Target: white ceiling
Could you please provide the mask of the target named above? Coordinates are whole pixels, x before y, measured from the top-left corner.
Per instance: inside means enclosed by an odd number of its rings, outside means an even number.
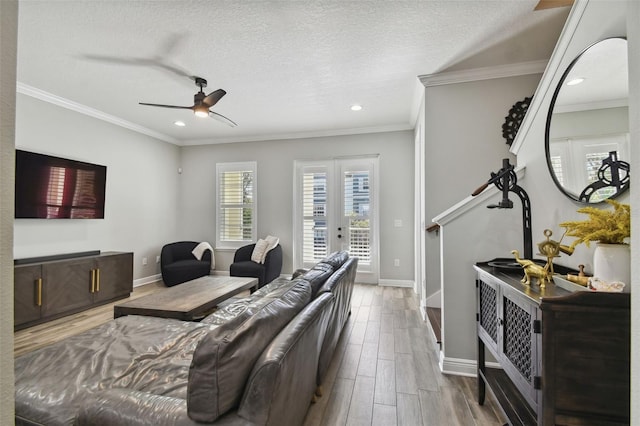
[[[180,145],[355,133],[413,128],[420,91],[418,76],[463,67],[485,66],[548,59],[561,29],[569,8],[533,11],[538,0],[398,1],[196,1],[91,1],[87,0],[43,1],[22,0],[19,7],[18,84],[19,92],[72,105],[76,110],[87,107]],[[210,118],[197,119],[191,111],[139,106],[138,102],[191,106],[197,89],[194,82],[181,73],[207,78],[206,94],[221,87],[228,92],[213,109],[238,123],[234,129]],[[362,111],[353,112],[348,108],[353,104],[362,104]],[[187,125],[182,129],[172,124],[179,119]]]

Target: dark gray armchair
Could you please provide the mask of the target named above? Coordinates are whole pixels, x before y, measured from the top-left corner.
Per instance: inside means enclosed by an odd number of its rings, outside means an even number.
[[[279,244],[268,252],[265,259],[264,264],[257,263],[251,260],[252,254],[256,244],[251,244],[240,248],[235,252],[234,261],[230,266],[230,275],[238,277],[251,277],[258,278],[258,288],[268,284],[280,275],[282,267],[282,249]]]
[[[182,241],[167,244],[162,248],[160,261],[162,277],[164,282],[167,286],[172,286],[210,274],[212,255],[211,250],[206,250],[199,261],[192,253],[192,252],[199,243],[190,241]]]

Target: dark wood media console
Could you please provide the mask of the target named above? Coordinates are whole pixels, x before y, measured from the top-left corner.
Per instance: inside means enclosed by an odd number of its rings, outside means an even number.
[[[500,271],[484,263],[475,265],[477,274],[478,386],[478,400],[481,405],[484,401],[486,388],[492,391],[512,425],[626,425],[630,423],[630,295],[621,293],[602,293],[583,291],[569,292],[551,283],[542,289],[537,285],[525,286],[520,281],[522,271]],[[494,356],[501,368],[490,368],[485,361],[485,347]]]
[[[16,260],[14,267],[14,328],[18,330],[129,296],[133,287],[133,253],[113,252],[87,252],[67,255]]]

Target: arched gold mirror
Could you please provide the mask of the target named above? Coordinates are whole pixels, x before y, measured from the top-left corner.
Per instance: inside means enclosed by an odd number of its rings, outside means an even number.
[[[598,203],[622,194],[629,187],[629,142],[627,41],[623,38],[609,38],[601,41],[587,48],[571,63],[560,81],[552,99],[547,119],[545,145],[548,167],[555,183],[564,194],[574,200],[586,203]]]

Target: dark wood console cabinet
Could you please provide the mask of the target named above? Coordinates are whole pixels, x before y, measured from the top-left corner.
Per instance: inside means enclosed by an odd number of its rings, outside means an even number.
[[[32,262],[24,260],[14,266],[14,325],[16,330],[24,328],[56,318],[129,296],[132,290],[133,280],[133,253],[106,252],[99,254],[47,261],[36,259]]]
[[[495,269],[486,263],[480,263],[474,266],[477,272],[478,402],[483,405],[487,385],[493,393],[512,425],[624,425],[630,423],[630,295],[621,293],[569,292],[551,283],[543,290],[537,285],[526,286],[520,282],[522,270],[507,271]],[[493,356],[501,368],[490,368],[485,361],[485,347]]]

